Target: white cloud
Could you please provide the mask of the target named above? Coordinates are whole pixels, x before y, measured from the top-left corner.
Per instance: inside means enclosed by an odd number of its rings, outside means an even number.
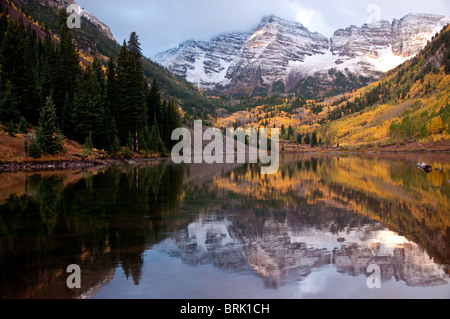
[[[304,8],[300,6],[296,3],[294,3],[293,6],[296,13],[296,21],[302,24],[311,31],[315,32],[319,32],[325,34],[329,33],[329,28],[325,22],[321,13],[314,9],[310,8]]]

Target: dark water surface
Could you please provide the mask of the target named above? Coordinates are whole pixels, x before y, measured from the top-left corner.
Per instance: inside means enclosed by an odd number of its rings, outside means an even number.
[[[84,171],[66,171],[0,174],[0,298],[145,298],[158,299],[237,298],[241,299],[350,298],[450,298],[450,154],[397,154],[393,155],[293,155],[282,158],[279,172],[274,175],[260,175],[259,165],[228,166],[202,165],[178,166],[168,162],[120,166]],[[81,289],[67,288],[67,265],[78,264],[81,270]],[[375,275],[367,268],[375,264],[380,270],[380,288],[369,288]],[[438,169],[427,174],[417,169],[416,163],[424,161]]]

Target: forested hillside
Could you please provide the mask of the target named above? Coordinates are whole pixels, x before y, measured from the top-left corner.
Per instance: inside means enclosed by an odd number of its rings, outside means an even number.
[[[436,35],[424,49],[414,58],[388,73],[379,81],[359,90],[354,91],[324,110],[320,121],[322,125],[318,132],[323,136],[325,140],[333,144],[350,145],[360,144],[379,145],[401,142],[444,141],[450,141],[450,28],[448,25],[441,33]]]
[[[157,80],[163,97],[170,99],[176,99],[178,104],[185,110],[196,116],[200,117],[205,112],[211,112],[213,109],[221,106],[220,101],[208,97],[200,91],[193,85],[182,78],[173,75],[164,68],[155,63],[146,57],[142,57],[142,68],[148,83],[152,83],[154,76]],[[21,20],[37,32],[37,35],[43,39],[45,36],[46,31],[51,33],[55,41],[59,40],[60,24],[58,16],[58,10],[38,0],[0,0],[1,7],[9,10],[9,18],[17,21]],[[117,42],[107,36],[95,25],[82,16],[81,27],[80,29],[75,28],[70,30],[75,41],[79,57],[85,64],[93,62],[94,57],[97,57],[105,67],[110,56],[115,58],[119,55],[123,39],[118,39]]]
[[[125,146],[126,152],[139,151],[164,153],[170,146],[170,132],[180,125],[180,113],[175,100],[162,99],[155,76],[152,87],[148,85],[143,69],[138,35],[132,32],[128,41],[124,41],[117,58],[109,57],[106,68],[98,57],[94,57],[91,64],[83,62],[71,32],[66,23],[67,13],[62,10],[59,14],[59,31],[57,36],[47,29],[43,40],[29,22],[26,27],[22,20],[14,21],[6,8],[0,15],[0,62],[1,66],[0,89],[0,123],[12,138],[18,133],[26,133],[32,128],[36,128],[27,141],[29,156],[38,157],[42,154],[55,154],[62,151],[62,140],[66,138],[72,139],[84,144],[89,149],[93,148],[104,149],[114,156]]]
[[[182,79],[169,74],[165,69],[142,56],[138,35],[133,32],[121,46],[106,36],[94,25],[83,17],[81,29],[69,29],[66,22],[68,14],[34,0],[17,2],[2,0],[0,4],[0,63],[1,67],[0,84],[0,125],[12,137],[30,132],[26,141],[26,150],[29,156],[38,157],[44,154],[53,154],[64,151],[62,141],[67,138],[85,145],[86,149],[103,149],[111,155],[130,155],[132,151],[149,153],[154,152],[164,153],[171,147],[170,134],[174,128],[179,126],[184,117],[199,117],[219,106],[218,101],[205,96],[196,88]]]

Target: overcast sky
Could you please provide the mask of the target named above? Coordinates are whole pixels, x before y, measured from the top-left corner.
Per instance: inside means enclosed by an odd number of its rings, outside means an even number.
[[[444,0],[316,0],[130,0],[76,0],[76,2],[109,26],[116,40],[121,44],[124,39],[128,39],[130,33],[135,30],[139,36],[144,55],[151,58],[157,53],[177,46],[182,42],[192,39],[199,40],[207,40],[221,33],[236,31],[248,32],[258,25],[262,17],[273,14],[287,20],[300,22],[310,30],[319,32],[330,38],[335,30],[353,25],[360,26],[373,19],[379,17],[383,20],[391,21],[395,18],[399,19],[411,12],[420,13],[430,13],[450,16],[450,0]]]

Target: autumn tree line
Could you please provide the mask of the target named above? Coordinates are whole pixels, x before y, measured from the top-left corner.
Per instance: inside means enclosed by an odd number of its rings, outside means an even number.
[[[180,118],[175,101],[162,99],[156,78],[149,87],[142,68],[142,55],[138,36],[135,32],[131,33],[128,41],[124,41],[119,54],[116,58],[111,55],[105,66],[99,59],[94,59],[92,63],[82,63],[70,29],[67,26],[67,12],[61,11],[59,15],[59,39],[46,29],[46,38],[41,40],[30,26],[26,27],[22,21],[18,22],[8,19],[8,12],[2,12],[0,19],[0,122],[12,137],[19,132],[28,133],[31,128],[35,128],[33,136],[28,142],[27,148],[36,158],[41,154],[55,154],[63,150],[62,139],[68,138],[79,142],[89,148],[104,149],[114,157],[124,150],[128,152],[134,151],[157,152],[164,153],[172,147],[171,132],[180,125]]]
[[[438,89],[438,83],[450,73],[450,33],[446,25],[441,32],[436,34],[420,54],[415,57],[407,64],[395,69],[394,73],[390,73],[375,86],[361,95],[356,97],[351,101],[346,97],[336,101],[332,106],[338,106],[327,115],[320,123],[331,122],[348,115],[357,113],[369,107],[383,103],[401,103],[409,99],[413,100],[431,93],[437,92],[441,95],[447,94],[447,90]],[[450,133],[450,104],[447,97],[447,103],[438,110],[422,112],[413,116],[406,114],[392,123],[389,129],[389,133],[392,138],[424,138],[445,132]],[[408,109],[412,112],[421,108],[427,108],[431,105],[417,104]]]

